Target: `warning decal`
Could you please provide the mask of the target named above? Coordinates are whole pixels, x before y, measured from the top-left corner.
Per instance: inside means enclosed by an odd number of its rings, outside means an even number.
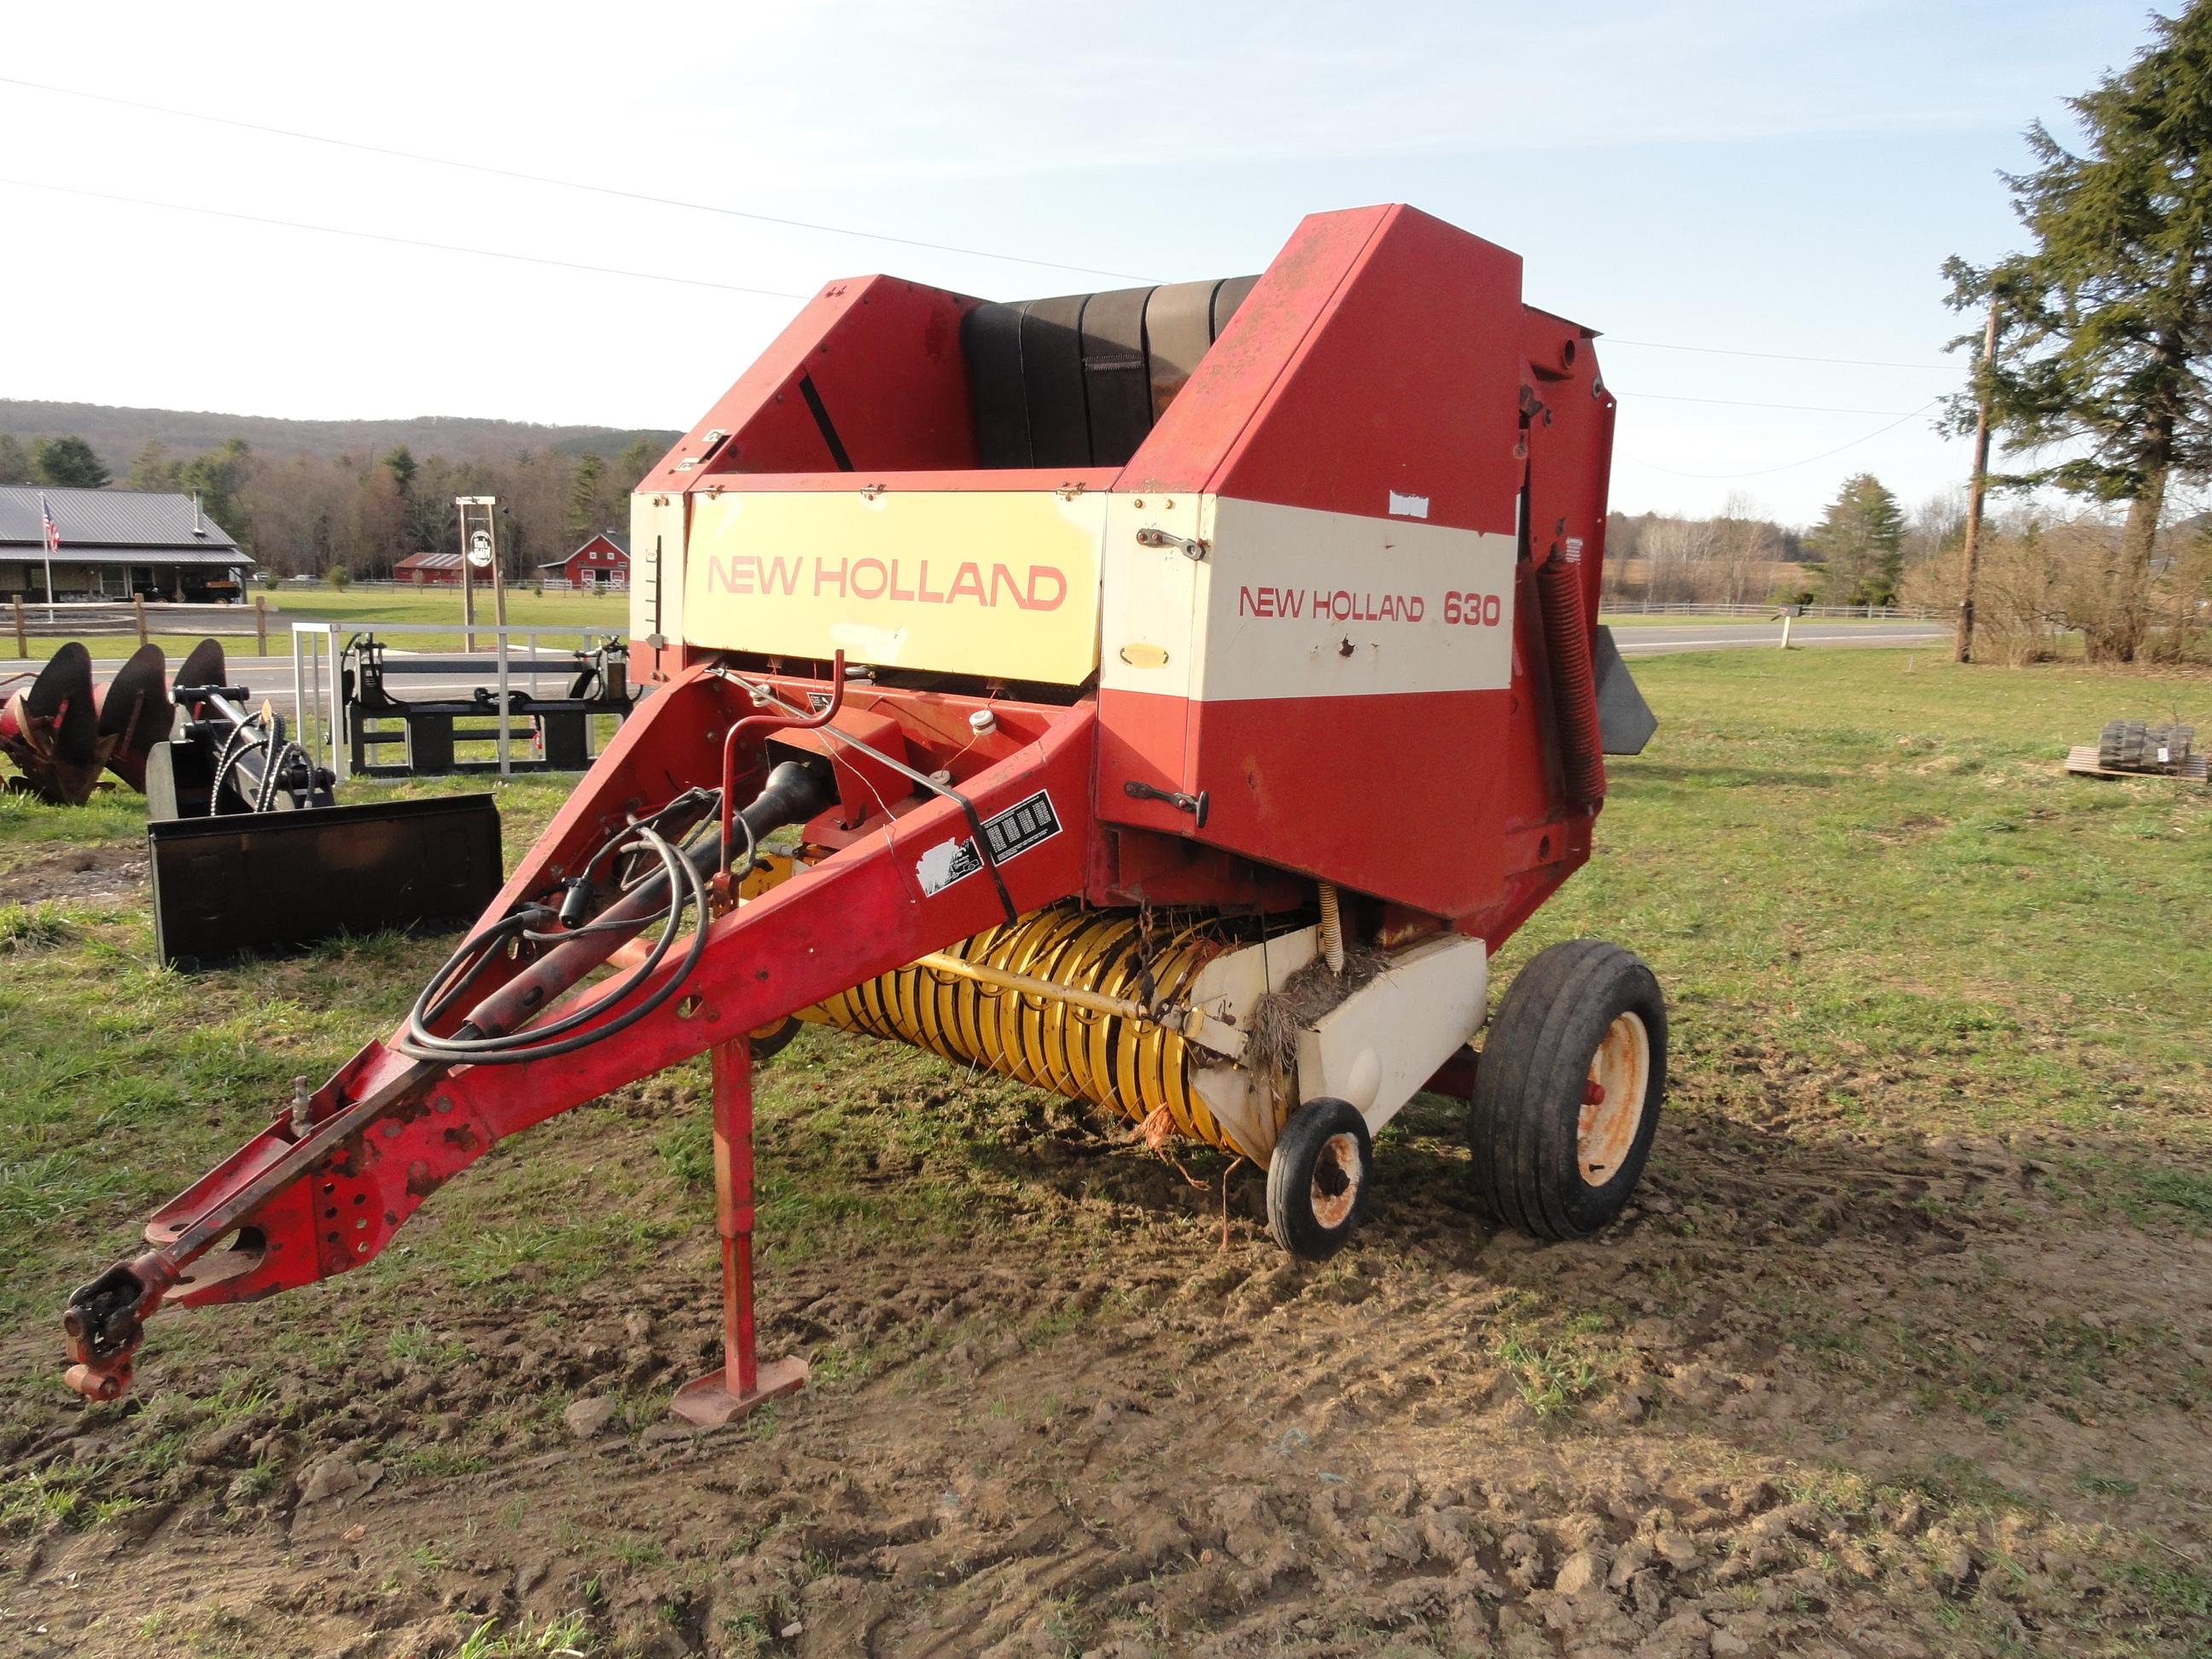
[[[982,829],[994,862],[1004,863],[1060,833],[1062,827],[1048,793],[1042,790],[983,822]],[[916,863],[916,875],[925,896],[932,896],[985,867],[972,839],[964,837],[929,848]]]

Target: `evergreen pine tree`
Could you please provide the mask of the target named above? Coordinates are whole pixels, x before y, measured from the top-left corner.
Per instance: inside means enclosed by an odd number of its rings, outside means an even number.
[[[149,439],[138,453],[125,479],[125,486],[132,490],[162,491],[175,489],[180,465],[168,459],[164,447],[158,440]]]
[[[1905,516],[1896,497],[1871,474],[1862,473],[1847,479],[1820,523],[1805,537],[1807,549],[1824,565],[1823,599],[1829,604],[1893,604],[1902,573]]]
[[[102,488],[110,482],[110,472],[82,438],[73,435],[39,439],[31,451],[31,464],[36,482],[59,487]]]
[[[1987,270],[1950,260],[1954,306],[1978,312],[1996,294],[2005,345],[1979,377],[1997,431],[2015,452],[2064,452],[2063,459],[2002,482],[2050,484],[2100,501],[2127,503],[2127,520],[2093,613],[2081,616],[2093,659],[2129,661],[2142,647],[2149,622],[2152,551],[2170,488],[2212,477],[2212,403],[2203,362],[2212,336],[2212,0],[2192,0],[2177,18],[2154,17],[2154,42],[2130,65],[2069,102],[2087,140],[2077,155],[2038,123],[2026,135],[2039,166],[2006,179],[2033,247]]]
[[[598,454],[587,452],[579,459],[572,476],[569,511],[566,523],[569,549],[580,544],[595,532],[608,527],[601,521],[606,511],[603,499],[606,487],[606,465]]]

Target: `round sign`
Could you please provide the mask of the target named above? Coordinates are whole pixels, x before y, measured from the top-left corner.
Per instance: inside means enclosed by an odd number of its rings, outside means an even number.
[[[492,545],[489,532],[479,529],[472,534],[467,556],[470,565],[477,569],[489,568],[492,562]]]

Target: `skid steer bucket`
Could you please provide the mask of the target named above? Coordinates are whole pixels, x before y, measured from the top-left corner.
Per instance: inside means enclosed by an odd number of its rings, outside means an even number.
[[[492,796],[471,796],[154,822],[148,829],[157,951],[165,965],[189,969],[232,961],[243,955],[298,949],[339,935],[410,929],[444,921],[463,926],[483,909],[502,883],[499,817]]]

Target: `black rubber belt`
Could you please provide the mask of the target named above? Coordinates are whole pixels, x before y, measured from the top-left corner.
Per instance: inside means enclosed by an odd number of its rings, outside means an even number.
[[[850,459],[842,442],[823,401],[810,375],[802,375],[799,388],[839,471],[848,472],[854,470]]]

